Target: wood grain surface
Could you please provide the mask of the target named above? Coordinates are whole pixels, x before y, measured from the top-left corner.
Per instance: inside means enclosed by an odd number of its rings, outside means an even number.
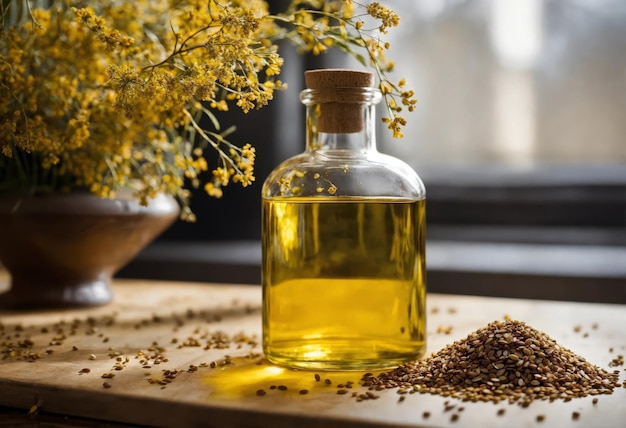
[[[556,402],[536,401],[526,408],[513,404],[467,403],[427,394],[411,394],[401,403],[395,390],[380,391],[378,399],[359,402],[350,394],[337,395],[337,384],[355,381],[354,391],[365,392],[358,385],[361,372],[319,372],[320,382],[315,379],[315,372],[291,370],[271,365],[263,359],[261,348],[261,290],[259,286],[119,280],[113,286],[115,297],[111,304],[91,309],[47,312],[0,312],[0,406],[136,425],[188,427],[412,426],[495,427],[621,427],[626,417],[626,389],[618,387],[612,395],[599,396],[596,405],[591,397]],[[431,353],[505,315],[544,331],[562,345],[601,367],[611,370],[609,363],[618,356],[626,354],[626,306],[430,294],[428,298],[428,348]],[[626,373],[622,366],[618,368],[623,382]],[[446,403],[455,405],[454,409],[446,410]],[[581,415],[573,420],[574,411]]]

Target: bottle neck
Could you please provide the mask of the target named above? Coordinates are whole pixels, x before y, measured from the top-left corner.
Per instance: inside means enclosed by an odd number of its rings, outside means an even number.
[[[322,90],[306,90],[301,93],[301,100],[306,106],[306,127],[307,135],[306,148],[307,152],[319,151],[349,154],[350,153],[362,153],[376,150],[375,129],[375,105],[381,98],[379,90],[368,88],[334,88]]]

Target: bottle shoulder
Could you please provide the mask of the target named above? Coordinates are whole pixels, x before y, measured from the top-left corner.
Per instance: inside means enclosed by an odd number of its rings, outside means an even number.
[[[424,184],[414,169],[400,159],[375,151],[357,153],[341,151],[316,151],[303,153],[290,158],[280,164],[269,174],[264,183],[262,193],[264,198],[281,197],[371,197],[425,199],[426,192]]]

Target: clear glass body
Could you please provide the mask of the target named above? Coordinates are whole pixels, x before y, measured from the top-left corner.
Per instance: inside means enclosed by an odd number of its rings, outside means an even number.
[[[300,98],[307,107],[307,151],[282,163],[268,177],[263,185],[262,222],[263,350],[269,361],[285,366],[322,370],[349,370],[391,367],[418,358],[424,353],[426,344],[425,219],[425,188],[417,174],[405,162],[377,152],[375,141],[374,105],[380,100],[380,92],[369,88],[352,88],[333,91],[346,91],[345,102],[338,111],[356,110],[357,124],[348,132],[320,132],[324,127],[320,108],[323,90],[304,90]]]

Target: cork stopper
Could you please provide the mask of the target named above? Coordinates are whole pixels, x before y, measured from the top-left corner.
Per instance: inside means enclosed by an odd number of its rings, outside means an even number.
[[[350,91],[350,88],[372,88],[374,81],[373,73],[356,70],[346,69],[320,69],[305,71],[306,88],[316,90],[315,98],[319,105],[319,115],[317,119],[317,128],[318,132],[335,133],[353,133],[363,131],[363,97],[359,91]]]

